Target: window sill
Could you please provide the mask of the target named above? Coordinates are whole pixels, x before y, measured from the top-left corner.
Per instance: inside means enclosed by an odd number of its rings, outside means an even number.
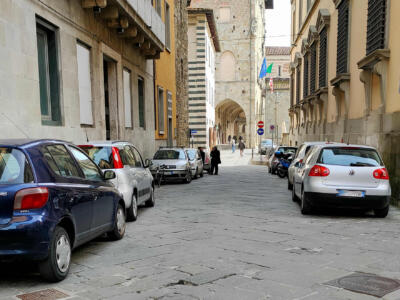
[[[334,86],[338,86],[342,83],[345,82],[349,82],[350,80],[350,74],[348,73],[344,73],[339,75],[330,81],[331,85]]]
[[[320,88],[314,93],[319,96],[320,95],[324,94],[328,94],[328,87],[324,87]]]
[[[368,70],[372,69],[375,65],[381,61],[390,59],[390,50],[388,49],[378,49],[373,52],[365,57],[357,63],[359,69]]]
[[[171,54],[171,51],[169,47],[165,46],[165,50],[170,54]]]
[[[47,126],[62,126],[62,125],[61,121],[46,120],[42,120],[42,125]]]

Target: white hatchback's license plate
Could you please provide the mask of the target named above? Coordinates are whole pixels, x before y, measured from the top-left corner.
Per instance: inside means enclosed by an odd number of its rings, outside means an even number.
[[[173,171],[169,171],[168,173],[167,171],[167,175],[173,175],[175,173]]]
[[[338,192],[337,196],[342,197],[356,197],[361,198],[365,197],[365,192],[363,191],[356,191],[342,190],[338,190]]]

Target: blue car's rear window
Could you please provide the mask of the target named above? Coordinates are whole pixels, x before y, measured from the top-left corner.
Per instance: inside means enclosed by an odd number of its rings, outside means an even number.
[[[23,152],[19,150],[14,148],[2,147],[0,150],[0,185],[30,183],[34,181],[34,177],[30,166]]]

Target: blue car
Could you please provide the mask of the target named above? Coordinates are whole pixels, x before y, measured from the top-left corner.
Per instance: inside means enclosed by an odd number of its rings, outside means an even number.
[[[115,178],[115,173],[111,171],[102,172],[94,162],[79,148],[69,143],[55,140],[0,140],[0,259],[28,259],[38,261],[39,270],[44,279],[55,282],[63,280],[67,276],[70,266],[72,249],[105,233],[113,240],[120,240],[124,235],[126,226],[124,201],[120,194],[108,180]]]

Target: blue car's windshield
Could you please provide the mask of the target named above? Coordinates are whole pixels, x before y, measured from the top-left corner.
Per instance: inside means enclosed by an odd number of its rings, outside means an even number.
[[[5,148],[0,148],[0,185],[13,184],[29,183],[34,181],[33,174],[29,164],[23,152],[17,149],[4,147]]]

